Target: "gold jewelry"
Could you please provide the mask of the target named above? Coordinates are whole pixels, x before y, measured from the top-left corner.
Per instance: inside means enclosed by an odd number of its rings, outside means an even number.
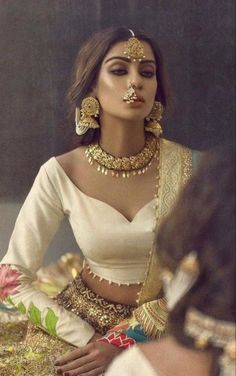
[[[118,303],[111,302],[105,299],[88,288],[84,283],[80,275],[70,283],[66,287],[56,298],[57,303],[86,321],[95,328],[95,330],[104,335],[107,331],[132,315],[132,313],[135,308],[134,306]]]
[[[146,139],[145,145],[141,152],[133,156],[125,157],[115,157],[103,150],[98,143],[88,145],[85,151],[86,156],[90,165],[97,164],[97,171],[98,171],[106,175],[110,172],[114,177],[118,177],[129,178],[130,174],[135,175],[137,174],[140,175],[146,172],[151,165],[154,159],[158,157],[159,153],[159,146],[158,139],[150,135],[148,135]]]
[[[231,376],[235,375],[235,371],[236,365],[235,361],[236,359],[236,345],[235,336],[236,326],[235,322],[231,322],[222,320],[218,320],[210,316],[204,314],[198,310],[192,307],[187,311],[185,321],[185,326],[184,331],[186,335],[194,339],[196,348],[200,349],[204,349],[209,345],[220,348],[224,349],[223,355],[219,358],[220,374],[222,376]]]
[[[131,103],[135,102],[138,98],[134,88],[134,86],[132,82],[129,82],[128,87],[128,89],[126,93],[123,98],[123,100],[127,103]]]
[[[130,28],[129,30],[132,36],[128,40],[125,44],[123,53],[130,59],[134,61],[138,60],[141,61],[143,60],[141,59],[145,59],[144,51],[144,47],[142,43],[136,38],[134,33]]]
[[[164,109],[164,108],[161,102],[157,101],[155,101],[153,105],[152,109],[150,113],[146,118],[146,119],[148,122],[146,126],[145,125],[145,130],[151,132],[157,137],[158,137],[163,133],[162,128],[159,122],[161,120]]]
[[[76,128],[76,132],[78,135],[82,135],[87,132],[88,129],[94,129],[99,128],[99,124],[98,123],[92,116],[97,117],[99,116],[99,103],[97,99],[93,97],[89,96],[89,97],[84,98],[81,105],[81,109],[80,110],[77,106],[76,108],[75,119]]]

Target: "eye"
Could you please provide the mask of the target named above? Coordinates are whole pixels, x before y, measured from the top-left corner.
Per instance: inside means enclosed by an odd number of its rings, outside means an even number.
[[[153,71],[147,70],[143,70],[139,73],[144,77],[148,78],[152,78],[153,77],[155,73]]]
[[[114,68],[109,71],[112,73],[112,74],[120,76],[126,74],[127,72],[127,70],[123,68]]]

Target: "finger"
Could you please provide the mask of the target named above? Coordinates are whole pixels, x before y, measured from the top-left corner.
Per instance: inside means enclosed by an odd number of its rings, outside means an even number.
[[[104,367],[101,366],[89,371],[86,371],[82,373],[79,371],[78,370],[68,371],[62,375],[65,376],[100,376],[102,375],[104,371]]]
[[[69,362],[66,364],[60,366],[56,368],[56,370],[58,374],[62,374],[62,373],[70,370],[79,369],[79,367],[80,367],[93,361],[94,361],[94,355],[90,353],[90,354],[84,356],[80,358],[73,361]]]
[[[64,356],[56,360],[55,365],[58,366],[65,364],[81,357],[82,357],[87,354],[89,350],[88,347],[89,346],[85,346],[81,348],[79,348]]]

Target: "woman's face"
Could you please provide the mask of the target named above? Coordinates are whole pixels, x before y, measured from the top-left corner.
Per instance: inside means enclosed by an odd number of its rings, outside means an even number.
[[[101,116],[108,115],[125,120],[143,120],[150,112],[154,102],[157,89],[156,68],[155,58],[152,50],[149,44],[145,42],[141,42],[144,46],[144,52],[145,58],[141,62],[128,59],[124,54],[125,42],[119,42],[111,48],[105,57],[102,63],[94,90],[94,94],[100,102],[101,110],[100,112]],[[127,103],[123,98],[127,91],[131,82],[139,99],[133,103]]]

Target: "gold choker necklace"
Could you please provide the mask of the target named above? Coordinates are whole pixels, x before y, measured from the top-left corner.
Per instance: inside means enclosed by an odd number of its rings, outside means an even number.
[[[140,175],[145,173],[151,165],[154,159],[158,157],[159,151],[159,140],[151,135],[147,135],[144,147],[139,153],[133,156],[125,157],[115,157],[102,149],[98,143],[89,145],[88,146],[85,151],[86,156],[90,165],[97,164],[97,170],[107,176],[109,172],[113,177],[119,177],[128,178],[132,175]]]

